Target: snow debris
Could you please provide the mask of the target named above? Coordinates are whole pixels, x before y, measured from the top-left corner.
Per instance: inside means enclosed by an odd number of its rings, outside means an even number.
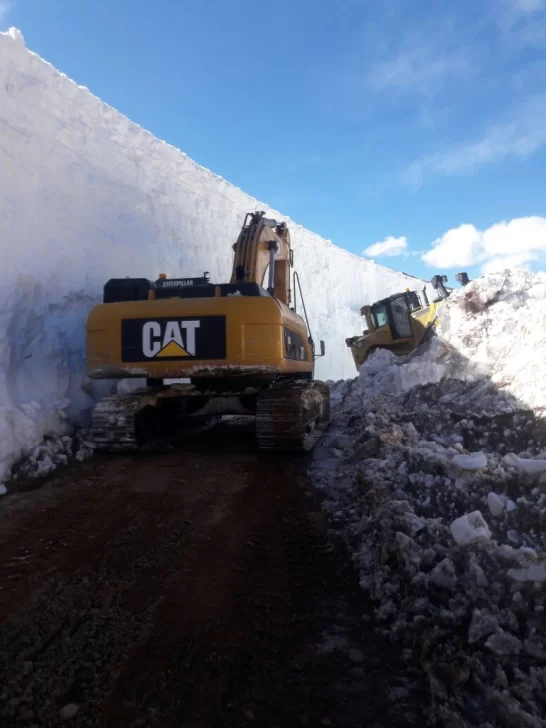
[[[480,511],[476,511],[462,516],[454,521],[451,525],[451,533],[456,542],[460,545],[468,544],[489,539],[491,536],[491,532]]]
[[[485,468],[487,464],[487,459],[484,453],[480,452],[475,453],[455,455],[452,459],[451,463],[462,469],[467,470],[477,470]]]
[[[71,719],[76,716],[80,709],[79,705],[73,703],[69,703],[62,707],[59,712],[59,716],[61,720],[66,721]]]
[[[522,642],[514,636],[500,629],[486,641],[485,646],[498,655],[517,655],[522,650]]]
[[[515,581],[520,582],[546,582],[546,561],[541,562],[543,563],[532,564],[526,567],[517,569],[511,569],[507,572],[509,577]]]
[[[511,466],[531,475],[541,474],[546,471],[546,459],[527,459],[521,458],[511,452],[503,458],[503,461],[506,465]]]
[[[481,610],[475,609],[472,616],[472,620],[468,634],[468,641],[470,644],[474,644],[486,636],[496,632],[498,629],[498,619],[486,609]]]
[[[487,502],[489,510],[492,516],[496,517],[500,516],[506,507],[506,499],[500,496],[493,492],[489,492],[487,496]]]
[[[544,728],[546,693],[546,482],[542,481],[546,451],[546,339],[541,322],[546,315],[546,274],[507,270],[501,275],[487,275],[454,292],[442,305],[440,334],[408,356],[395,357],[391,352],[378,350],[363,364],[356,379],[332,384],[333,421],[314,455],[311,474],[324,495],[324,508],[332,515],[332,526],[346,541],[360,576],[360,585],[375,605],[375,628],[398,644],[408,660],[412,657],[428,672],[438,724],[446,728],[475,725]]]
[[[437,586],[446,588],[452,591],[455,591],[457,584],[457,574],[453,563],[450,559],[445,558],[435,566],[430,575],[430,581]]]
[[[500,274],[487,275],[474,280],[464,288],[456,291],[443,305],[439,320],[439,335],[472,365],[473,373],[486,375],[500,391],[506,391],[521,404],[535,412],[544,412],[546,408],[546,389],[543,384],[546,373],[544,323],[546,312],[546,273],[533,274],[523,270],[507,270]]]
[[[35,478],[48,475],[60,466],[65,466],[72,462],[82,462],[92,456],[94,452],[94,446],[85,430],[80,430],[71,435],[65,435],[61,437],[57,435],[46,435],[41,444],[31,448],[22,450],[19,461],[14,464],[12,470],[12,477],[16,479],[23,477],[30,477]]]
[[[4,483],[0,483],[0,496],[3,495],[7,494],[7,488],[5,484]]]

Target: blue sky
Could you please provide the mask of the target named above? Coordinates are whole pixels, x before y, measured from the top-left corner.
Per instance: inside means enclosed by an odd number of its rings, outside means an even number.
[[[140,0],[0,0],[0,30],[16,25],[23,33],[27,46],[127,116],[252,195],[348,250],[424,278],[445,271],[451,283],[459,269],[472,275],[507,264],[546,269],[546,0],[437,0],[384,0],[380,3],[351,0],[276,0],[275,4],[243,0],[159,0],[154,4]]]

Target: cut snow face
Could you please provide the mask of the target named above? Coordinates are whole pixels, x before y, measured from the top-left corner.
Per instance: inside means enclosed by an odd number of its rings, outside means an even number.
[[[0,480],[5,478],[14,462],[40,444],[45,434],[65,435],[67,414],[70,423],[79,422],[103,391],[85,380],[85,322],[90,308],[101,301],[103,285],[111,278],[131,276],[155,279],[161,270],[171,277],[196,276],[209,269],[213,281],[228,280],[231,273],[232,247],[247,212],[263,209],[268,217],[287,221],[314,339],[326,341],[326,356],[317,361],[318,377],[349,377],[355,368],[344,338],[362,330],[360,307],[416,283],[410,278],[342,250],[264,205],[137,126],[25,48],[21,34],[14,29],[0,35],[0,96],[1,122],[0,227],[6,248],[0,288]]]
[[[443,307],[441,335],[409,356],[397,358],[387,351],[378,351],[362,366],[358,379],[331,384],[334,421],[315,454],[312,475],[325,494],[325,505],[352,552],[362,587],[375,603],[378,629],[400,644],[406,656],[419,662],[429,675],[440,726],[494,725],[543,727],[546,695],[546,495],[544,418],[546,399],[546,275],[507,270],[502,276],[484,276],[452,294]]]

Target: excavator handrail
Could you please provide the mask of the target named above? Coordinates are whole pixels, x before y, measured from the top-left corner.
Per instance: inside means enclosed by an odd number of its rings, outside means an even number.
[[[311,332],[309,321],[307,314],[303,295],[299,278],[297,271],[294,271],[293,275],[294,299],[294,312],[298,313],[297,312],[297,299],[296,282],[298,287],[300,294],[301,299],[306,322],[309,333],[309,342],[311,345],[314,353],[314,341]]]

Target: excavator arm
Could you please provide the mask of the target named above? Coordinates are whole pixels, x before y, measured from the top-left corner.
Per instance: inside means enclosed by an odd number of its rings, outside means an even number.
[[[267,287],[269,292],[288,307],[291,303],[290,274],[292,263],[292,254],[290,236],[286,223],[266,218],[264,212],[255,212],[246,214],[245,220],[237,241],[233,247],[235,252],[231,279],[230,283],[253,282],[263,286],[266,273],[268,273]]]

